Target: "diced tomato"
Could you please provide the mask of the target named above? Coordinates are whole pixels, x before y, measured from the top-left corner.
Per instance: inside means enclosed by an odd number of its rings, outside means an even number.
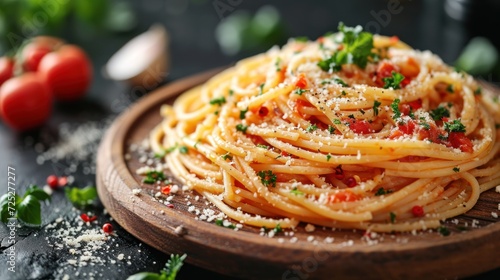
[[[390,43],[393,44],[394,44],[398,43],[400,39],[399,38],[398,36],[392,36],[390,39]]]
[[[307,79],[306,79],[304,74],[302,74],[304,73],[300,74],[295,83],[295,86],[301,88],[301,89],[305,89],[307,86]]]
[[[347,202],[351,202],[359,200],[361,197],[358,195],[351,192],[351,191],[346,190],[344,191],[343,191],[330,195],[328,202],[331,203]]]
[[[416,206],[413,206],[411,212],[412,210],[412,214],[416,217],[423,217],[425,214],[423,207],[418,205],[414,205]]]
[[[442,132],[438,129],[434,123],[429,123],[430,127],[428,130],[424,129],[420,129],[418,132],[418,138],[419,140],[423,140],[427,139],[434,143],[442,143],[442,141],[439,137],[439,135],[444,134],[444,132]]]
[[[352,131],[358,134],[366,134],[371,132],[371,127],[370,123],[364,120],[357,120],[350,118],[346,120],[349,122],[349,126]]]
[[[390,135],[387,137],[390,139],[396,139],[404,135],[405,134],[401,131],[399,130],[396,130],[392,131]]]
[[[405,134],[413,134],[414,131],[416,126],[415,122],[413,120],[409,120],[404,124],[398,124],[398,129]]]
[[[471,140],[462,132],[450,132],[448,138],[450,145],[454,148],[459,148],[462,152],[466,152],[470,153],[473,152],[473,145]]]
[[[323,42],[324,44],[324,37],[322,36],[318,38],[317,41],[322,44]]]
[[[165,195],[171,194],[170,193],[171,189],[171,185],[168,185],[161,188],[161,193]]]
[[[421,108],[422,108],[422,101],[421,99],[417,99],[417,100],[412,101],[407,104],[414,110],[417,110]]]

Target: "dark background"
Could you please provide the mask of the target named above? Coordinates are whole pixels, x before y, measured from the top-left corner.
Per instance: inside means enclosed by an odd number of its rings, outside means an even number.
[[[145,31],[154,23],[161,23],[169,30],[170,38],[171,69],[163,84],[212,68],[229,65],[244,57],[264,50],[269,46],[263,45],[228,56],[221,51],[214,36],[216,26],[231,14],[243,11],[252,13],[269,1],[226,1],[151,0],[147,1],[128,1],[138,22],[128,32],[110,32],[97,28],[90,28],[72,19],[57,31],[58,36],[83,47],[89,55],[94,65],[94,78],[92,86],[84,100],[71,104],[55,104],[54,113],[46,125],[39,129],[28,133],[17,133],[0,123],[0,182],[2,195],[7,190],[7,166],[15,167],[17,192],[22,194],[29,184],[43,185],[48,174],[73,175],[77,186],[95,185],[95,175],[83,173],[83,166],[93,165],[91,157],[74,172],[65,172],[64,167],[68,162],[37,164],[34,143],[42,143],[45,149],[58,142],[60,123],[68,123],[74,126],[91,121],[104,125],[106,120],[113,118],[131,104],[152,89],[137,88],[105,79],[101,73],[102,67],[113,53],[134,36]],[[272,5],[279,9],[285,37],[306,36],[314,39],[329,31],[336,31],[339,20],[350,26],[359,25],[369,27],[369,31],[387,35],[395,35],[417,49],[430,50],[443,58],[448,63],[453,64],[467,42],[474,36],[487,36],[498,48],[500,36],[495,36],[498,26],[500,7],[493,1],[447,1],[400,1],[400,13],[388,15],[387,1],[377,0],[343,1],[273,1]],[[7,272],[5,255],[0,255],[0,279],[47,279],[60,278],[67,273],[71,279],[89,279],[88,272],[96,272],[95,279],[122,279],[140,271],[160,271],[168,257],[136,239],[112,222],[118,235],[113,244],[119,244],[112,254],[123,253],[131,258],[131,265],[116,266],[108,264],[74,269],[65,264],[70,255],[67,250],[57,251],[47,245],[45,231],[36,229],[18,228],[16,240],[16,274]],[[73,219],[76,215],[62,191],[53,193],[51,205],[43,205],[43,227],[61,215],[68,221]],[[206,279],[227,279],[222,276],[185,264],[178,279],[190,279],[202,277]],[[7,248],[8,228],[2,225],[0,229],[1,251]],[[108,221],[110,217],[102,213],[102,208],[98,206],[95,211],[99,216],[98,225]],[[485,279],[500,275],[499,269],[473,278]],[[234,4],[230,10],[220,11],[215,7],[221,4]],[[481,77],[491,82],[499,81],[494,74]],[[277,39],[275,43],[282,44],[287,40]],[[26,38],[30,34],[20,34]]]

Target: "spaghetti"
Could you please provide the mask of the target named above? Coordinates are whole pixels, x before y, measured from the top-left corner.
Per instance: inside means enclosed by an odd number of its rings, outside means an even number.
[[[480,193],[500,184],[499,132],[496,124],[500,122],[500,106],[494,93],[480,87],[469,74],[455,71],[430,52],[413,50],[395,37],[390,38],[363,32],[360,27],[350,28],[340,25],[339,32],[313,41],[291,40],[280,49],[276,47],[263,54],[245,59],[203,84],[180,95],[173,105],[164,105],[161,110],[164,120],[150,133],[150,143],[155,152],[167,152],[164,158],[172,172],[182,183],[202,194],[229,217],[244,224],[262,227],[295,227],[300,221],[328,227],[365,229],[379,232],[406,231],[438,227],[442,220],[462,214],[471,209],[478,200]]]

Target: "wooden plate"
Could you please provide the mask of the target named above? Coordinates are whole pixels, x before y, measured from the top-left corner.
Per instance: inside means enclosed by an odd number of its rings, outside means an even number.
[[[141,184],[142,178],[134,173],[142,164],[134,153],[129,161],[124,159],[130,144],[139,143],[146,138],[150,130],[161,121],[159,110],[161,104],[172,102],[174,97],[186,90],[205,81],[221,69],[217,69],[181,80],[168,85],[146,96],[116,119],[100,145],[97,162],[97,185],[100,198],[111,215],[125,229],[142,241],[166,253],[187,253],[189,263],[224,274],[247,278],[270,279],[355,279],[359,278],[410,279],[452,278],[469,276],[500,267],[500,221],[492,217],[491,212],[499,212],[500,195],[493,190],[484,193],[475,207],[465,215],[451,219],[459,225],[447,221],[452,235],[443,236],[435,231],[428,231],[417,234],[386,234],[367,238],[362,231],[324,229],[319,227],[313,232],[306,232],[303,225],[299,226],[291,237],[288,233],[279,233],[273,238],[259,235],[260,229],[247,226],[237,231],[196,219],[194,214],[188,211],[188,201],[201,210],[206,207],[204,200],[194,201],[195,193],[179,193],[171,202],[174,207],[170,208],[153,199],[155,191],[150,185]],[[137,196],[132,194],[132,189],[141,188],[141,193]],[[333,243],[325,242],[325,237],[333,237]]]

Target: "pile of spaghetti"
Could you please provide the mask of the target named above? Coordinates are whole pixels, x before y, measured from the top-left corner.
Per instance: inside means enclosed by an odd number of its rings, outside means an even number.
[[[497,96],[490,90],[484,89],[468,74],[454,70],[428,51],[417,51],[404,44],[396,37],[384,37],[364,32],[361,27],[352,28],[339,24],[339,32],[315,40],[292,39],[280,49],[276,47],[263,54],[245,59],[201,85],[182,94],[172,106],[164,105],[161,110],[164,120],[151,132],[150,141],[154,151],[165,154],[164,158],[172,173],[183,183],[204,196],[235,221],[259,227],[293,227],[302,222],[331,227],[364,229],[382,232],[415,230],[439,227],[442,220],[462,214],[471,209],[478,200],[480,193],[500,184],[499,130],[500,108]]]

